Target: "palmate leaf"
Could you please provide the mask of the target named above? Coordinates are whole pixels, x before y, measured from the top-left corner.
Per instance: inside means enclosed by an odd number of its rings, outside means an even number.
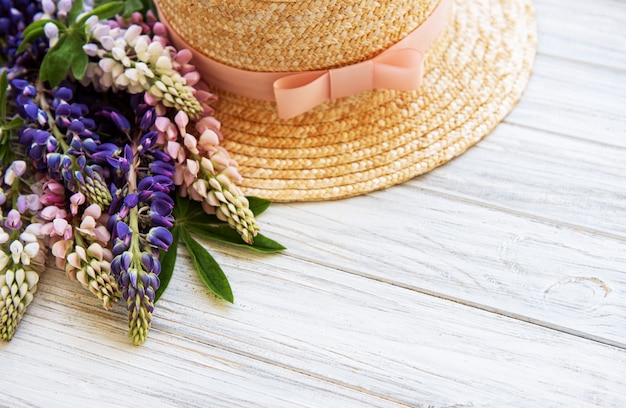
[[[72,73],[77,80],[81,80],[84,76],[88,67],[89,59],[88,55],[84,51],[81,46],[80,52],[77,52],[73,58],[71,67]]]
[[[73,6],[68,14],[68,21],[71,26],[75,23],[76,19],[84,10],[84,4],[83,0],[74,0]]]
[[[107,1],[95,8],[91,11],[82,16],[76,23],[77,26],[82,26],[92,16],[97,16],[99,20],[109,19],[125,11],[125,5],[130,1]],[[69,20],[72,22],[74,20]]]
[[[190,232],[203,238],[220,242],[248,248],[257,252],[270,254],[279,252],[287,248],[277,242],[259,233],[255,236],[253,246],[244,242],[239,233],[227,225],[208,225],[192,222],[194,223],[187,223],[186,227]]]
[[[123,10],[119,13],[122,17],[126,18],[130,17],[135,12],[139,12],[143,14],[147,13],[151,9],[156,16],[156,8],[152,0],[127,0],[123,2],[124,4]],[[95,6],[101,6],[110,2],[106,0],[96,0],[94,3]]]
[[[143,0],[127,0],[125,3],[124,9],[122,15],[124,17],[129,17],[135,12],[139,11],[143,11],[144,5],[142,1]]]
[[[234,301],[232,291],[227,278],[220,266],[202,245],[192,238],[185,228],[180,229],[182,239],[186,246],[194,265],[202,280],[209,289],[219,297],[231,303]]]
[[[63,35],[59,40],[55,46],[47,52],[42,62],[40,69],[40,80],[49,82],[52,88],[56,87],[65,77],[71,66],[78,61],[80,65],[84,61],[83,56],[87,57],[82,47],[84,42],[79,38],[73,35]],[[84,69],[81,73],[84,74]]]
[[[227,278],[220,266],[204,247],[194,239],[193,235],[211,240],[247,248],[262,253],[275,253],[285,249],[282,245],[260,234],[255,237],[254,245],[247,244],[241,238],[238,232],[232,229],[228,224],[205,212],[200,203],[180,196],[176,196],[173,214],[175,221],[175,225],[172,231],[173,241],[167,252],[162,250],[160,255],[161,265],[161,272],[159,276],[161,283],[154,299],[158,299],[165,290],[173,272],[176,259],[176,254],[179,238],[184,243],[190,255],[193,264],[205,285],[219,297],[232,303],[234,298]],[[266,210],[270,205],[270,201],[255,197],[248,197],[251,210],[257,215]]]
[[[24,51],[29,43],[31,43],[36,39],[44,36],[44,26],[48,23],[55,24],[58,28],[60,37],[63,36],[67,29],[66,26],[57,20],[46,19],[42,19],[34,22],[27,26],[22,33],[23,39],[17,51],[18,54]]]
[[[275,253],[287,249],[277,242],[261,234],[257,234],[252,245],[245,242],[237,231],[233,229],[226,223],[220,220],[214,215],[206,214],[200,203],[186,198],[177,197],[175,212],[176,223],[194,234],[207,239],[248,248],[254,251],[264,253]],[[250,208],[256,216],[262,213],[270,206],[271,202],[267,200],[256,197],[247,197],[250,204]]]
[[[83,14],[83,0],[75,0],[68,16],[69,28],[56,20],[41,20],[31,23],[23,32],[24,39],[18,48],[18,52],[24,51],[27,45],[36,39],[45,35],[44,30],[45,25],[49,23],[55,24],[59,30],[59,38],[56,44],[46,53],[40,68],[40,80],[49,82],[52,88],[58,85],[65,77],[70,70],[76,79],[82,79],[88,66],[89,58],[83,49],[83,45],[87,42],[88,30],[86,23],[90,17],[97,16],[100,20],[112,18],[124,10],[125,2],[121,1],[106,2],[87,13]]]

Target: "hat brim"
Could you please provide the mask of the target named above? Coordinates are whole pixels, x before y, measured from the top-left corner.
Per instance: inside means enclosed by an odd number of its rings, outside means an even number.
[[[449,23],[426,54],[424,83],[418,91],[408,92],[385,90],[368,91],[351,97],[329,101],[302,115],[286,120],[277,118],[274,103],[246,98],[215,89],[218,98],[215,116],[222,122],[223,144],[238,162],[244,179],[242,185],[245,194],[262,197],[275,201],[305,201],[339,199],[378,190],[403,182],[428,171],[456,157],[487,135],[510,112],[521,96],[530,76],[536,49],[536,26],[532,0],[454,0]]]

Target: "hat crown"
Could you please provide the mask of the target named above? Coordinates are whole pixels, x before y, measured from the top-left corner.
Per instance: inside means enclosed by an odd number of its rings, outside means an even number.
[[[177,33],[191,46],[205,55],[221,63],[245,70],[273,72],[278,71],[304,71],[330,68],[353,64],[373,57],[404,38],[430,16],[441,0],[288,0],[276,1],[254,0],[210,0],[191,2],[184,0],[158,0],[159,11]]]

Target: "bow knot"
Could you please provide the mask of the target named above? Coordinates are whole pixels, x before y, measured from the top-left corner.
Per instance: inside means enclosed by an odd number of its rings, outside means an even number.
[[[417,49],[407,48],[390,50],[372,59],[351,65],[327,70],[296,73],[277,79],[273,84],[274,94],[277,106],[278,116],[285,119],[299,115],[326,101],[331,99],[348,97],[365,91],[377,89],[391,89],[403,91],[417,90],[421,85],[424,71],[423,64],[423,53]]]

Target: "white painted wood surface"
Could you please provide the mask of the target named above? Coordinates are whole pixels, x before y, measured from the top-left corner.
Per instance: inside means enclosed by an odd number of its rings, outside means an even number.
[[[0,345],[0,406],[15,407],[133,406],[174,407],[626,407],[626,0],[537,0],[539,52],[533,77],[520,104],[488,138],[454,161],[406,184],[363,197],[328,203],[275,205],[260,220],[266,234],[286,245],[289,251],[277,256],[260,256],[205,242],[229,275],[236,301],[230,306],[211,297],[191,271],[186,251],[182,251],[172,284],[157,307],[150,339],[140,348],[128,344],[124,311],[104,312],[93,297],[52,268],[42,279],[40,290],[12,342]]]

